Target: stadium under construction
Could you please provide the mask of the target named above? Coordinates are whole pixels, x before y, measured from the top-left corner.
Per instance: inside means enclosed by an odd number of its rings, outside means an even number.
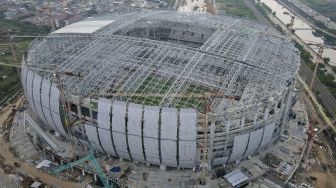
[[[31,107],[48,128],[53,130],[66,139],[87,145],[92,144],[97,151],[119,158],[146,164],[157,165],[162,167],[193,168],[198,166],[211,167],[236,162],[249,157],[263,149],[276,140],[285,128],[293,94],[293,85],[299,66],[299,52],[287,37],[281,35],[267,26],[249,20],[226,16],[213,16],[206,14],[174,12],[170,11],[148,12],[110,15],[91,18],[66,26],[45,37],[39,37],[30,44],[27,54],[23,59],[22,80],[25,95]],[[66,112],[62,100],[66,100],[70,108],[69,113],[70,119],[78,123],[71,124],[65,123]]]

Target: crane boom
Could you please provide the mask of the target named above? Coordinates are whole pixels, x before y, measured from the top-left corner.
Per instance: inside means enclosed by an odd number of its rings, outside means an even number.
[[[65,170],[69,169],[77,165],[85,163],[90,162],[92,163],[95,169],[95,171],[98,175],[100,179],[104,185],[104,188],[117,188],[118,186],[119,185],[115,182],[112,182],[112,184],[110,186],[108,180],[99,163],[95,157],[94,154],[93,146],[90,145],[90,147],[89,154],[86,156],[75,161],[68,163],[57,168],[52,171],[52,175],[56,175],[60,173]]]

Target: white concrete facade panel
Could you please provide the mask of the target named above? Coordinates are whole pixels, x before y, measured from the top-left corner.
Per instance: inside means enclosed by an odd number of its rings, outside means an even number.
[[[253,155],[253,153],[257,150],[262,138],[263,133],[263,129],[259,129],[250,133],[249,141],[246,152],[245,151],[244,157],[247,157]]]
[[[112,134],[115,146],[116,151],[119,156],[120,157],[126,159],[131,159],[127,148],[126,131],[125,124],[126,124],[125,120],[126,112],[126,102],[115,101],[113,102],[112,113]]]
[[[191,167],[195,166],[196,160],[196,135],[197,115],[196,110],[192,109],[180,109],[179,118],[180,118],[179,135],[179,166],[182,167],[193,168]]]
[[[159,151],[159,143],[158,138],[159,132],[159,108],[157,107],[145,106],[144,109],[144,126],[143,130],[144,140],[144,146],[146,158],[147,162],[155,164],[160,164]]]
[[[96,127],[92,125],[85,124],[85,128],[86,134],[91,145],[100,152],[103,152],[102,148],[100,146],[97,134],[97,127]]]
[[[112,101],[108,99],[100,98],[99,97],[98,104],[98,116],[97,114],[98,132],[100,141],[102,149],[108,154],[113,156],[117,156],[114,150],[112,139],[111,130],[111,117]]]
[[[110,120],[112,104],[112,101],[107,99],[99,98],[98,103],[98,113],[97,117],[98,127],[105,129],[110,129],[111,125]]]
[[[145,162],[142,143],[142,126],[141,128],[142,122],[142,106],[137,104],[130,103],[128,107],[128,140],[130,152],[132,159],[136,161]]]
[[[245,134],[239,135],[234,137],[234,142],[232,151],[231,155],[229,159],[229,162],[238,161],[236,160],[241,160],[244,154],[248,143],[249,137],[249,133],[247,133]]]
[[[161,128],[161,149],[162,163],[167,165],[176,167],[177,165],[177,134],[178,116],[178,112],[176,108],[162,108],[161,119],[162,123]]]
[[[34,73],[28,70],[27,73],[27,82],[26,80],[27,88],[27,98],[30,105],[32,109],[36,112],[33,101],[33,93],[32,95],[33,89],[33,79]]]
[[[54,84],[51,85],[50,96],[50,100],[51,114],[53,122],[54,122],[57,129],[62,136],[67,137],[67,135],[65,129],[64,129],[60,114],[59,107],[60,109],[59,91]]]
[[[101,145],[105,152],[108,154],[116,157],[117,156],[114,150],[111,136],[111,131],[108,129],[98,128],[99,140],[100,138]]]
[[[37,73],[34,78],[33,87],[33,94],[34,102],[37,114],[38,114],[40,119],[45,123],[47,123],[46,119],[45,118],[42,110],[41,101],[41,85],[42,79]]]
[[[43,79],[42,81],[41,92],[41,99],[42,109],[44,113],[47,123],[53,129],[58,132],[59,132],[55,126],[55,125],[52,119],[50,108],[50,95],[49,97],[50,91],[50,82],[47,80]]]
[[[272,125],[269,125],[265,127],[264,128],[264,132],[262,140],[260,145],[259,148],[261,148],[268,144],[271,141],[273,133],[275,129],[275,125],[274,124],[270,124]]]

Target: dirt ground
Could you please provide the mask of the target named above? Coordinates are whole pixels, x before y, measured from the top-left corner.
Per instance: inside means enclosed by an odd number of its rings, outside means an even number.
[[[321,148],[319,144],[314,144],[314,146],[312,149],[311,154],[308,158],[313,159],[311,158],[318,159],[320,163],[320,165],[317,161],[312,167],[312,168],[305,172],[298,174],[298,175],[303,181],[307,182],[313,186],[315,188],[336,188],[336,168],[333,164],[331,160],[325,150],[325,148]],[[324,123],[318,116],[313,106],[309,101],[307,105],[307,109],[308,115],[313,122],[316,122],[317,126],[321,129],[324,124]],[[327,144],[324,138],[322,138],[323,134],[318,135],[320,136],[319,140],[325,144]],[[330,166],[326,169],[323,169],[322,165],[323,166]],[[311,179],[311,177],[315,177],[316,179],[315,181]],[[313,156],[312,154],[313,152],[314,154]]]
[[[51,184],[57,187],[68,188],[85,187],[81,184],[78,184],[69,182],[65,182],[58,179],[37,169],[34,167],[20,161],[16,159],[9,149],[9,144],[4,141],[3,137],[0,137],[0,151],[1,155],[5,158],[5,163],[9,165],[14,166],[15,161],[16,162],[20,164],[20,169],[30,175],[36,178],[37,177],[43,182],[48,183],[46,184]],[[13,105],[8,105],[8,106],[4,108],[0,114],[0,125],[5,126],[4,122],[5,123],[12,111],[13,107]],[[24,98],[20,97],[15,104],[17,108],[19,106],[22,104]]]
[[[336,175],[334,174],[329,173],[331,172],[325,172],[314,171],[310,172],[303,174],[305,178],[313,177],[317,178],[317,180],[312,182],[314,183],[311,185],[315,187],[313,188],[335,188],[336,186]]]

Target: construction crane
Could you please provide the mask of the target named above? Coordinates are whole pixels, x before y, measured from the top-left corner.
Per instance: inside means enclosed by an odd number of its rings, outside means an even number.
[[[71,144],[72,158],[75,158],[75,154],[74,153],[75,149],[72,131],[71,132],[71,127],[77,120],[75,119],[74,121],[70,122],[70,119],[71,107],[70,103],[65,96],[65,94],[63,82],[61,78],[61,74],[55,73],[53,75],[56,79],[58,88],[59,88],[60,93],[61,105],[64,112],[64,124],[67,130],[70,143]],[[82,76],[80,74],[78,75],[74,74],[70,72],[65,72],[63,73],[68,76],[72,76],[79,77],[81,80]]]
[[[312,122],[309,122],[308,127],[307,133],[308,135],[307,148],[305,152],[303,160],[305,164],[306,163],[308,162],[307,158],[308,159],[310,152],[316,137],[317,136],[325,130],[329,128],[329,126],[324,126],[320,129],[313,127]],[[332,123],[332,125],[334,125],[336,121],[335,119]]]
[[[312,91],[315,80],[318,68],[320,63],[322,63],[323,57],[322,57],[324,49],[327,48],[336,50],[336,45],[329,45],[321,43],[318,43],[310,41],[306,41],[307,43],[305,44],[312,46],[316,46],[318,49],[317,55],[316,57],[315,66],[314,70],[313,75],[310,86],[310,91],[311,89]]]
[[[83,157],[78,160],[68,163],[57,168],[52,170],[52,174],[55,175],[56,175],[66,170],[74,167],[75,166],[82,164],[84,164],[83,167],[84,168],[90,164],[91,163],[92,164],[94,168],[94,173],[95,171],[98,175],[105,188],[116,188],[120,186],[118,184],[114,182],[110,185],[109,181],[106,175],[103,171],[98,161],[95,157],[94,154],[94,150],[92,145],[90,145],[89,150],[89,154],[84,157]]]

